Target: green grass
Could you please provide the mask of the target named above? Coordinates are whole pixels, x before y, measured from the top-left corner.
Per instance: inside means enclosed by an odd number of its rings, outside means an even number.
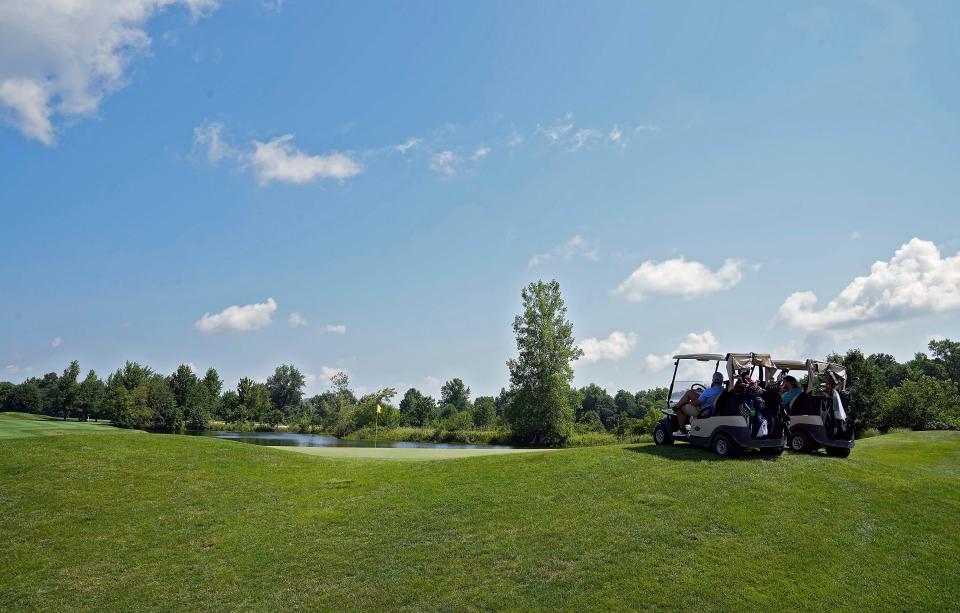
[[[526,449],[442,448],[391,448],[381,447],[377,448],[361,447],[309,447],[275,446],[271,449],[297,452],[309,455],[346,459],[410,460],[414,461],[437,460],[477,457],[504,454],[548,452],[553,450]]]
[[[65,421],[56,418],[40,415],[0,412],[0,439],[20,438],[38,436],[48,436],[89,432],[118,431],[106,422],[92,422]]]
[[[192,610],[252,609],[477,610],[499,609],[894,610],[944,610],[960,600],[960,473],[960,433],[898,433],[860,441],[849,460],[789,453],[776,460],[747,459],[720,461],[707,452],[680,445],[662,448],[647,444],[485,456],[439,462],[399,462],[326,458],[201,437],[108,433],[0,439],[0,541],[3,545],[0,610]]]

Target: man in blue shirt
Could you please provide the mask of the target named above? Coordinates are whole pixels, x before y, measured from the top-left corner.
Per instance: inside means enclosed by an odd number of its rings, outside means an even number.
[[[701,415],[705,417],[713,413],[715,400],[723,390],[723,374],[719,372],[714,372],[712,378],[712,386],[699,393],[692,389],[687,391],[674,407],[679,423],[679,430],[673,434],[677,436],[685,435],[690,417]]]

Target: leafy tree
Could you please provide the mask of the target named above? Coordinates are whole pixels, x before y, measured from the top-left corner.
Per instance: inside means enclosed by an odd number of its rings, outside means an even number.
[[[880,372],[884,385],[889,389],[898,386],[907,376],[907,369],[905,365],[899,363],[893,355],[882,353],[869,355],[868,360],[872,362]]]
[[[37,381],[41,396],[41,406],[39,412],[49,415],[55,415],[59,414],[58,386],[58,376],[54,371],[46,374]]]
[[[63,420],[67,420],[71,411],[77,408],[78,401],[79,387],[78,379],[80,371],[79,361],[73,360],[63,372],[62,376],[57,379],[52,399],[53,408],[56,413],[62,416]]]
[[[240,410],[241,406],[238,393],[233,390],[228,390],[223,393],[217,406],[217,411],[214,416],[227,422],[239,422],[244,421]]]
[[[436,411],[436,402],[432,397],[424,395],[418,390],[414,388],[408,389],[400,403],[399,407],[401,422],[404,425],[423,427],[429,424],[432,420]]]
[[[499,417],[503,417],[507,406],[511,403],[514,393],[506,388],[502,388],[495,400],[497,416]]]
[[[908,427],[915,430],[942,429],[960,429],[960,395],[956,384],[949,380],[939,380],[926,375],[919,378],[907,380],[897,387],[887,393],[884,404],[883,425],[887,427]]]
[[[465,431],[470,430],[474,427],[474,423],[468,412],[462,411],[454,411],[439,422],[439,427],[444,430],[451,431]]]
[[[659,409],[665,406],[669,390],[665,386],[651,389],[639,391],[635,394],[635,398],[639,419],[644,419],[648,416],[653,415],[659,420],[660,414]]]
[[[848,379],[854,390],[850,404],[854,414],[859,419],[858,428],[877,427],[880,423],[880,414],[885,393],[882,373],[873,362],[867,359],[859,349],[851,349],[843,356],[833,354],[827,357],[827,361],[843,364],[846,368]]]
[[[452,404],[446,404],[439,408],[438,415],[439,420],[443,420],[454,414],[459,412],[456,406]]]
[[[639,417],[637,403],[635,395],[625,390],[619,390],[614,398],[614,402],[616,409],[616,413],[625,417],[634,418]]]
[[[146,404],[151,415],[151,422],[149,427],[170,431],[181,430],[184,425],[184,413],[181,407],[177,403],[173,393],[164,378],[160,375],[153,375],[143,387],[146,387]]]
[[[960,386],[960,342],[953,341],[948,339],[941,340],[933,340],[929,342],[928,349],[935,357],[935,358],[943,363],[946,374],[956,385]]]
[[[207,369],[202,381],[207,391],[208,410],[210,417],[220,415],[220,401],[223,382],[218,373],[213,367]]]
[[[176,372],[168,378],[168,383],[180,413],[183,417],[183,425],[191,429],[202,429],[206,427],[211,417],[214,403],[212,394],[206,384],[197,377],[190,366],[183,364],[178,367]]]
[[[263,421],[269,423],[279,423],[279,420],[271,421],[276,419],[271,402],[271,396],[269,390],[265,384],[256,382],[249,378],[244,377],[239,381],[237,392],[240,405],[238,413],[241,421]]]
[[[614,398],[609,395],[606,390],[592,383],[581,389],[583,397],[580,409],[577,414],[578,421],[582,421],[582,417],[585,413],[592,412],[596,412],[600,418],[605,427],[612,427],[615,420],[616,412],[616,407]]]
[[[474,403],[473,418],[473,422],[476,427],[482,429],[489,429],[494,423],[496,419],[496,408],[495,399],[491,396],[481,396],[476,398]]]
[[[8,408],[8,399],[12,398],[17,386],[13,383],[4,381],[5,382],[0,382],[0,411],[11,411],[12,409]]]
[[[906,378],[913,380],[918,380],[924,377],[930,377],[936,379],[947,379],[947,372],[943,361],[929,358],[924,352],[917,352],[913,359],[906,363],[905,367],[906,371]]]
[[[353,430],[374,426],[375,422],[384,428],[394,428],[400,424],[400,412],[388,401],[396,395],[396,391],[392,388],[384,388],[360,398],[353,413]],[[382,411],[377,418],[376,408],[378,404],[382,407]]]
[[[607,430],[601,420],[600,415],[593,409],[582,414],[579,423],[583,424],[586,430],[596,432],[603,432]]]
[[[124,387],[127,391],[131,391],[143,384],[155,373],[148,367],[142,366],[136,362],[127,361],[124,366],[108,377],[108,388],[117,385]]]
[[[92,416],[97,419],[104,415],[104,407],[105,385],[97,376],[94,370],[90,369],[85,379],[80,384],[77,399],[77,408],[80,412],[80,419],[85,422]]]
[[[560,291],[559,283],[554,280],[549,282],[540,281],[530,284],[522,290],[523,313],[515,318],[513,325],[519,356],[507,362],[510,374],[511,389],[515,394],[504,415],[516,440],[521,443],[554,445],[563,444],[568,437],[572,414],[569,404],[570,383],[573,377],[572,362],[583,354],[575,344],[572,324],[566,319],[566,309]]]
[[[8,396],[4,410],[19,412],[32,413],[41,413],[43,409],[43,395],[38,379],[34,378],[29,378],[16,386],[12,393]]]
[[[274,374],[267,379],[266,385],[269,390],[273,407],[278,410],[285,416],[289,415],[295,407],[299,406],[303,396],[303,390],[305,386],[305,376],[292,365],[284,364],[275,369]]]
[[[469,397],[470,395],[470,388],[465,386],[464,382],[460,378],[455,378],[444,383],[441,389],[440,400],[440,404],[444,406],[450,404],[454,405],[457,411],[465,411],[469,409],[470,405]]]

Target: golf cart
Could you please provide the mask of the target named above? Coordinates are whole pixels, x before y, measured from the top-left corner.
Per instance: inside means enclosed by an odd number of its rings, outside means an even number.
[[[785,414],[780,410],[780,397],[773,380],[776,367],[769,355],[749,353],[729,354],[686,354],[673,356],[675,367],[665,408],[661,409],[665,416],[653,430],[654,442],[659,445],[671,444],[675,441],[683,441],[705,448],[710,448],[721,457],[733,456],[746,449],[758,449],[766,455],[780,455],[786,444]],[[725,364],[726,377],[723,390],[714,402],[714,407],[690,417],[689,429],[684,433],[680,428],[676,412],[674,408],[688,390],[704,391],[710,384],[710,376],[703,381],[679,381],[677,377],[682,362],[692,362],[713,363],[713,373],[721,372],[721,363]],[[757,397],[763,398],[762,410],[755,410]]]
[[[806,383],[801,394],[792,400],[787,412],[789,416],[788,430],[789,445],[792,451],[798,452],[813,451],[824,448],[829,455],[839,457],[848,457],[855,443],[853,419],[849,417],[844,421],[835,419],[832,410],[832,398],[817,386],[818,377],[822,380],[826,377],[831,377],[836,383],[837,390],[845,407],[850,407],[849,395],[846,391],[847,373],[843,365],[809,359],[804,361],[776,360],[775,364],[780,371],[777,376],[778,382],[791,372],[800,380],[806,375]]]

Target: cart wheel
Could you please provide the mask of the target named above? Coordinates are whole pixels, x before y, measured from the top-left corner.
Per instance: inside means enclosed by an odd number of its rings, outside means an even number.
[[[828,446],[825,448],[828,455],[834,457],[845,458],[849,457],[850,453],[850,448],[842,447],[838,447]]]
[[[808,435],[802,431],[798,431],[790,435],[790,447],[793,452],[804,452],[810,450],[810,444]]]
[[[659,423],[654,429],[653,436],[655,444],[660,445],[666,445],[673,444],[674,440],[671,433],[664,427],[663,423]]]
[[[737,447],[727,435],[723,434],[720,434],[714,438],[712,446],[714,452],[722,458],[729,458],[735,456],[737,453]]]

